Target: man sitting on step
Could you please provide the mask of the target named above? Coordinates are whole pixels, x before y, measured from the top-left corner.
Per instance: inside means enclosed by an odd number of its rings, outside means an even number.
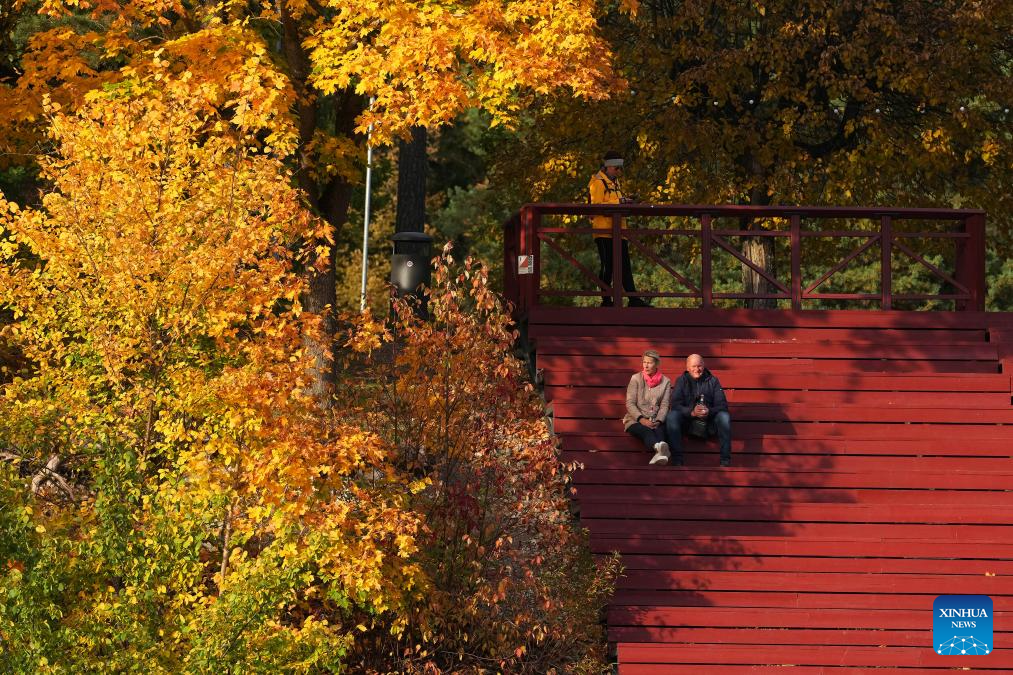
[[[686,361],[686,371],[676,381],[671,399],[670,410],[665,419],[667,438],[672,456],[672,465],[683,465],[682,434],[687,433],[704,437],[717,434],[719,441],[721,466],[731,466],[731,421],[726,397],[719,381],[705,366],[704,359],[698,354],[691,354]]]

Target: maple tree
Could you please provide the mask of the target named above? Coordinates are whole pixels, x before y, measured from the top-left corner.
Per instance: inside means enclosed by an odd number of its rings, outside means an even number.
[[[41,162],[51,186],[37,209],[1,200],[3,265],[0,269],[0,300],[13,314],[2,336],[22,351],[27,363],[5,383],[0,401],[0,438],[4,460],[0,477],[0,594],[0,654],[13,670],[126,671],[140,666],[152,672],[339,668],[356,632],[351,611],[394,614],[425,582],[412,557],[419,520],[405,505],[400,485],[366,483],[361,472],[384,458],[381,439],[320,406],[311,389],[314,360],[304,341],[321,330],[321,317],[304,309],[305,267],[326,264],[311,243],[326,226],[307,211],[284,162],[298,135],[274,105],[261,106],[257,55],[251,54],[240,64],[250,69],[224,106],[213,86],[156,59],[148,71],[86,95],[73,114],[47,103],[54,153]]]

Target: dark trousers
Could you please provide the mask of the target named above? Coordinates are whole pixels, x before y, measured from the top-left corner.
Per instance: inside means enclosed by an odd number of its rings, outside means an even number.
[[[628,433],[638,438],[649,450],[653,452],[655,443],[666,442],[665,425],[661,424],[654,428],[648,427],[638,422],[636,422],[627,429]]]
[[[666,433],[673,459],[682,457],[682,435],[689,427],[692,418],[673,411],[668,413],[665,421]],[[729,412],[721,411],[711,417],[708,421],[708,435],[717,435],[719,441],[720,455],[722,459],[731,459],[730,445],[731,441],[731,422]]]
[[[599,278],[607,285],[611,285],[613,268],[613,240],[609,238],[596,238],[595,241],[600,259]],[[621,271],[623,288],[628,293],[636,293],[629,254],[629,243],[623,239],[621,247]],[[639,298],[630,298],[629,305],[634,306],[646,304]],[[613,303],[613,296],[603,298],[602,305],[610,307]]]

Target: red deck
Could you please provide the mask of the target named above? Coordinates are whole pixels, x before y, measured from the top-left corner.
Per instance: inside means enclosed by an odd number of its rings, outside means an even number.
[[[574,476],[574,497],[595,553],[621,552],[625,568],[606,616],[622,675],[645,673],[837,673],[866,672],[911,674],[957,668],[1013,673],[1013,415],[1010,369],[1013,317],[975,312],[908,313],[884,311],[811,312],[530,308],[527,323],[566,460],[584,465]],[[728,392],[733,416],[733,467],[719,468],[716,444],[687,443],[687,467],[648,467],[649,454],[621,428],[625,387],[647,347],[663,354],[662,371],[677,377],[689,352],[701,352]],[[932,650],[932,601],[940,594],[987,594],[994,600],[994,652],[978,657],[939,656]]]

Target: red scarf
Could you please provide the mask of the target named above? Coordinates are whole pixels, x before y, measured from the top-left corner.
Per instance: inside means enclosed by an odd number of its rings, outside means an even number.
[[[653,376],[648,375],[646,371],[642,371],[642,375],[646,384],[648,388],[653,388],[657,386],[661,383],[663,376],[660,370],[656,370]]]

